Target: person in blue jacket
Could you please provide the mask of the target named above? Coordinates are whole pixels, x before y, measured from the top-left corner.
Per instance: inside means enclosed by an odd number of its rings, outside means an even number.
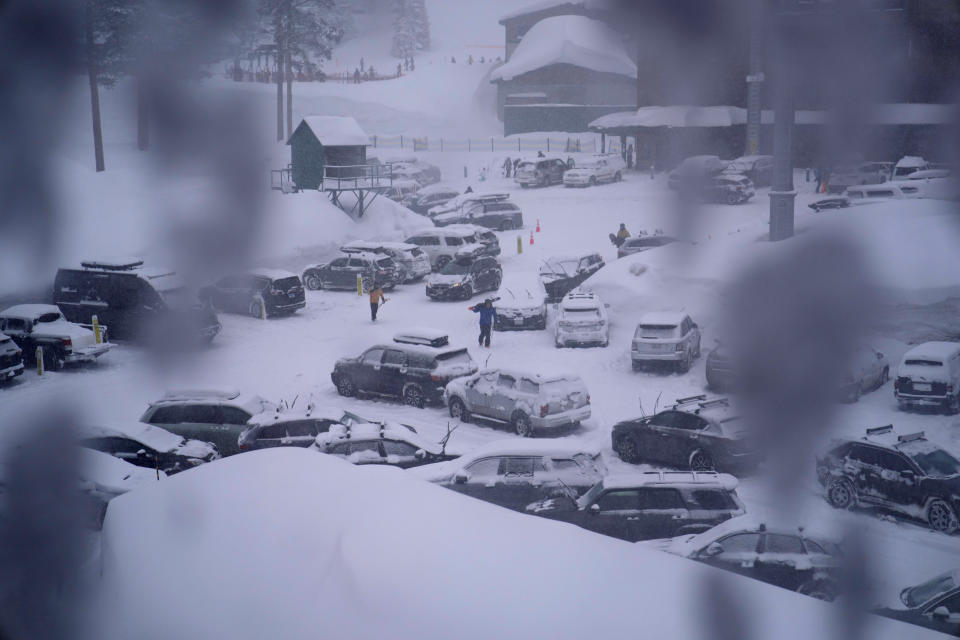
[[[494,320],[497,316],[496,310],[493,305],[493,300],[488,298],[483,303],[469,307],[468,309],[474,312],[480,314],[479,323],[480,332],[478,340],[478,345],[483,346],[490,347],[491,330]]]

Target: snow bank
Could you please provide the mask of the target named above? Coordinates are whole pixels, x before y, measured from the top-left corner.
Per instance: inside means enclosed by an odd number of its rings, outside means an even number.
[[[637,69],[621,43],[622,38],[602,22],[581,16],[568,15],[547,18],[535,24],[522,39],[508,62],[493,71],[490,75],[492,81],[503,80],[507,81],[521,75],[550,65],[564,63],[598,71],[636,77]]]
[[[800,595],[563,524],[512,512],[427,483],[394,468],[359,468],[306,450],[276,449],[243,454],[182,473],[158,485],[113,500],[103,526],[103,628],[92,634],[101,638],[157,638],[187,635],[194,638],[500,638],[635,638],[640,620],[646,637],[711,638],[711,627],[696,614],[708,608],[701,599],[722,580],[728,600],[752,608],[757,638],[829,638],[830,605]],[[878,639],[924,636],[918,629],[878,618],[869,620],[867,636]]]

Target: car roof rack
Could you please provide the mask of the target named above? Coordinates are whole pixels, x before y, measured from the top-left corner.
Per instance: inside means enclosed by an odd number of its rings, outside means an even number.
[[[915,433],[906,434],[898,436],[898,442],[899,444],[925,439],[925,431],[913,432]]]
[[[697,401],[702,401],[706,400],[707,395],[703,394],[692,396],[677,399],[674,406],[677,406]]]
[[[121,258],[123,259],[103,260],[86,260],[81,262],[82,267],[88,269],[94,269],[114,271],[129,271],[143,266],[145,260],[137,258]]]
[[[889,433],[893,431],[893,425],[889,424],[884,426],[871,428],[867,428],[866,431],[867,436],[881,435],[882,434]]]
[[[448,335],[418,335],[414,333],[399,333],[393,337],[393,341],[397,343],[427,346],[437,348],[449,345],[449,339]]]

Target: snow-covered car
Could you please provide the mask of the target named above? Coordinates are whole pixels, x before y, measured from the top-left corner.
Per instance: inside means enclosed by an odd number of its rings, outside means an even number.
[[[648,541],[643,544],[680,556],[740,574],[825,601],[832,601],[841,592],[840,572],[843,556],[839,546],[827,536],[813,535],[807,527],[793,528],[770,526],[749,515],[743,515],[726,521],[702,533],[685,535],[669,539]],[[709,505],[723,498],[712,492],[694,492],[694,497],[701,504]]]
[[[773,167],[773,157],[768,155],[751,155],[749,156],[742,156],[733,160],[723,169],[723,173],[744,175],[749,178],[754,185],[758,187],[763,186],[768,186],[772,183]]]
[[[200,290],[200,298],[208,302],[219,311],[246,314],[256,318],[263,316],[272,317],[292,314],[306,306],[305,291],[300,279],[296,274],[282,270],[270,269],[257,269],[244,273],[225,276],[212,285]]]
[[[254,416],[248,421],[248,425],[238,437],[238,446],[241,451],[290,446],[297,447],[308,447],[314,442],[317,435],[327,432],[335,424],[350,426],[368,423],[382,425],[391,428],[401,427],[416,434],[416,429],[409,425],[370,419],[336,407],[316,406],[311,403],[306,409],[298,410],[287,408],[270,411]]]
[[[756,194],[752,181],[744,175],[722,173],[708,178],[701,183],[699,191],[700,197],[709,202],[733,205],[745,203]]]
[[[721,173],[729,164],[714,155],[699,155],[689,157],[683,160],[673,171],[668,174],[668,187],[672,190],[678,190],[682,188],[697,187],[708,178]]]
[[[577,426],[591,416],[590,395],[583,381],[577,375],[563,375],[496,369],[487,369],[471,376],[453,380],[446,387],[444,395],[451,417],[466,422],[476,418],[507,425],[522,437],[528,437],[539,431],[554,431]]]
[[[602,183],[617,182],[622,179],[622,173],[627,168],[620,156],[615,154],[599,155],[579,161],[573,169],[568,169],[563,176],[563,183],[565,187],[587,187]]]
[[[517,166],[513,180],[524,188],[532,186],[546,186],[563,183],[564,175],[568,168],[567,162],[560,158],[538,158],[540,159],[522,161]]]
[[[434,224],[440,227],[463,223],[476,225],[490,229],[505,231],[522,228],[524,223],[522,212],[519,206],[505,198],[496,200],[471,202],[463,205],[455,210],[433,216]]]
[[[510,193],[501,191],[493,192],[471,192],[461,194],[429,209],[427,213],[428,217],[434,219],[438,216],[455,212],[475,203],[504,201],[510,199]]]
[[[901,408],[928,407],[939,407],[950,413],[957,413],[960,409],[960,343],[950,342],[926,342],[910,349],[903,357],[898,368],[894,388],[895,396]]]
[[[927,440],[923,432],[899,435],[894,432],[892,425],[867,429],[864,438],[838,440],[827,453],[816,461],[817,479],[823,487],[825,500],[835,508],[873,507],[898,514],[909,519],[923,521],[933,530],[948,534],[957,532],[960,509],[960,462],[950,453]]]
[[[0,333],[0,383],[8,382],[17,376],[22,375],[25,369],[23,359],[22,351],[16,343],[6,334]]]
[[[623,461],[630,463],[653,462],[699,471],[716,469],[733,471],[750,470],[760,461],[760,452],[747,433],[743,422],[725,398],[707,399],[704,394],[680,399],[671,407],[652,415],[616,423],[611,432],[611,446]]]
[[[276,409],[276,405],[254,394],[247,394],[231,389],[196,389],[170,391],[151,404],[140,418],[141,422],[161,427],[183,438],[194,439],[212,443],[223,457],[239,453],[238,436],[245,429],[250,418],[258,414]]]
[[[430,258],[418,246],[400,242],[370,241],[356,240],[342,246],[341,251],[347,254],[356,253],[368,253],[381,254],[392,258],[402,282],[412,282],[418,280],[431,272]]]
[[[658,233],[651,235],[641,235],[628,238],[617,248],[617,257],[619,258],[647,251],[651,249],[673,243],[677,239]]]
[[[449,185],[441,184],[433,184],[422,188],[420,190],[404,199],[403,204],[413,211],[420,214],[425,215],[432,208],[444,205],[461,194],[460,190]]]
[[[160,470],[169,475],[221,458],[215,446],[208,442],[192,439],[188,439],[159,427],[141,422],[127,422],[86,426],[82,428],[81,446],[106,453],[136,466]]]
[[[599,297],[591,292],[575,289],[563,297],[558,307],[555,328],[555,347],[597,345],[605,348],[609,342],[609,323],[605,306]]]
[[[394,179],[387,190],[383,194],[389,199],[400,204],[406,199],[414,195],[420,188],[420,183],[412,179]]]
[[[480,226],[472,224],[457,224],[444,227],[448,230],[461,231],[473,234],[481,248],[477,255],[491,256],[495,257],[501,255],[501,249],[497,235],[490,229]],[[468,253],[474,250],[469,248]]]
[[[511,439],[491,442],[475,449],[454,461],[420,468],[414,474],[459,493],[522,512],[528,504],[556,495],[569,495],[574,498],[579,497],[603,478],[607,471],[600,453],[587,452],[581,447],[557,441]]]
[[[539,276],[544,285],[548,298],[548,302],[558,302],[568,293],[579,286],[591,276],[605,266],[602,257],[596,253],[589,254],[558,256],[547,258],[539,270]]]
[[[99,340],[90,327],[68,321],[56,305],[42,304],[23,304],[10,307],[0,313],[0,330],[12,339],[23,352],[23,358],[35,363],[37,348],[41,350],[45,369],[60,370],[67,364],[87,363],[92,362],[109,351],[114,345],[106,340],[107,328],[101,324]]]
[[[827,189],[828,193],[843,193],[849,186],[880,184],[886,182],[891,176],[892,163],[878,162],[864,162],[854,165],[844,165],[836,167],[829,175]]]
[[[847,208],[851,206],[850,199],[844,196],[823,198],[807,205],[807,206],[816,212],[818,212],[825,210]]]
[[[905,588],[900,593],[898,602],[890,603],[872,610],[875,614],[928,628],[950,636],[960,637],[960,569],[952,569],[922,583]]]
[[[732,356],[728,348],[723,344],[718,342],[717,346],[708,353],[706,360],[705,371],[706,381],[709,388],[716,390],[729,390],[734,388],[736,384],[736,379],[734,366],[732,360]]]
[[[339,457],[353,464],[360,465],[376,464],[406,468],[452,460],[457,456],[447,454],[442,446],[428,442],[405,428],[394,428],[381,424],[358,423],[349,425],[333,424],[327,432],[319,434],[309,448],[322,453]]]
[[[414,181],[422,187],[440,182],[442,177],[440,169],[436,166],[416,158],[411,157],[387,161],[390,168],[390,175],[394,181],[403,180],[409,180]]]
[[[635,371],[641,369],[644,365],[655,362],[673,362],[683,373],[689,370],[694,359],[699,358],[701,351],[701,336],[699,328],[687,314],[682,312],[651,312],[642,316],[634,334],[631,351],[632,366]]]
[[[863,393],[881,388],[890,379],[890,367],[886,356],[869,345],[860,343],[854,346],[849,358],[849,362],[840,385],[840,397],[850,402],[856,402]]]
[[[924,158],[917,156],[903,156],[894,166],[891,179],[895,181],[905,180],[912,174],[918,171],[929,169],[930,165]]]
[[[526,513],[574,524],[594,532],[633,542],[702,532],[727,520],[745,513],[744,507],[736,493],[737,479],[729,475],[710,472],[685,472],[653,471],[620,475],[608,475],[576,500],[566,496],[552,497],[527,506]]]
[[[850,205],[858,205],[894,199],[918,198],[922,196],[919,184],[904,180],[900,182],[890,182],[874,185],[861,185],[849,187],[844,191],[844,196]]]
[[[466,300],[472,298],[476,293],[495,290],[500,286],[502,278],[502,269],[497,260],[489,256],[477,256],[459,256],[426,278],[425,293],[432,300]]]
[[[429,403],[438,403],[442,401],[446,384],[457,377],[472,375],[478,368],[466,348],[450,347],[447,335],[434,329],[419,329],[395,335],[392,343],[381,343],[367,349],[357,357],[343,358],[337,361],[330,377],[340,395],[348,397],[364,394],[400,398],[405,404],[421,408]]]
[[[396,264],[390,256],[381,254],[360,252],[346,254],[329,262],[310,266],[303,271],[302,279],[307,288],[312,290],[323,289],[334,289],[356,291],[358,278],[360,278],[364,289],[368,289],[371,284],[377,282],[384,290],[390,290],[400,283],[401,276]]]
[[[545,329],[547,320],[546,292],[541,281],[534,275],[504,274],[504,281],[499,288],[495,297],[494,307],[497,313],[494,322],[493,329],[499,331],[514,330]]]
[[[484,255],[487,250],[485,246],[479,243],[476,233],[462,228],[447,227],[424,230],[408,238],[403,242],[418,246],[427,254],[430,259],[434,271],[440,270],[459,254],[463,255],[467,254]]]

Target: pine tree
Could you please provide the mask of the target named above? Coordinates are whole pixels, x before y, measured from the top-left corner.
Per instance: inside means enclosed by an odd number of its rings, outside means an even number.
[[[426,7],[425,0],[408,0],[414,26],[415,37],[417,49],[422,50],[428,50],[430,46],[430,25]]]
[[[393,5],[395,15],[394,22],[394,32],[391,50],[391,55],[398,57],[407,57],[413,54],[417,47],[417,29],[414,12],[411,6],[411,0],[394,0]]]
[[[105,171],[101,117],[99,101],[99,85],[112,86],[121,75],[128,62],[127,49],[124,45],[130,22],[131,14],[128,4],[123,0],[85,0],[83,18],[82,51],[89,84],[94,142],[95,166],[97,172]]]

